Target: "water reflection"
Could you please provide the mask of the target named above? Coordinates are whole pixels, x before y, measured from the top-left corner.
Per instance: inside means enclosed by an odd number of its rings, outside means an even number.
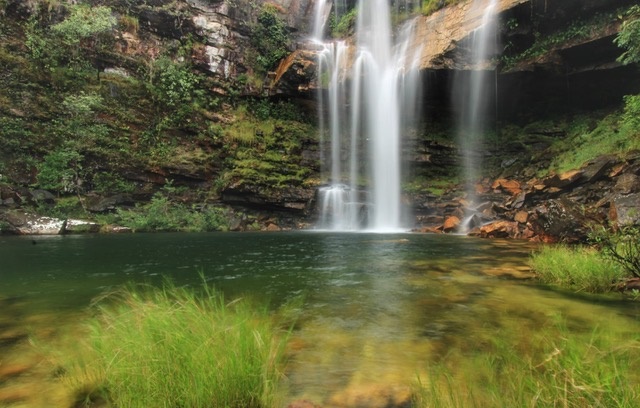
[[[450,355],[491,352],[491,344],[497,337],[519,349],[530,348],[540,327],[562,320],[572,332],[589,334],[596,326],[621,339],[639,332],[638,310],[615,298],[560,293],[534,283],[527,266],[528,253],[535,248],[527,243],[481,240],[464,237],[411,234],[344,234],[311,232],[307,233],[234,234],[163,234],[37,238],[37,244],[20,237],[0,237],[0,297],[12,305],[0,309],[0,325],[22,334],[32,331],[46,334],[47,341],[56,341],[71,329],[92,298],[108,288],[132,281],[160,284],[165,275],[181,285],[200,285],[201,275],[229,297],[247,294],[269,300],[274,307],[301,296],[305,305],[289,349],[291,360],[287,371],[288,399],[308,399],[333,406],[347,406],[361,395],[389,395],[384,398],[401,398],[418,375],[425,375],[429,363]],[[22,354],[28,344],[20,340],[4,350]],[[22,376],[38,382],[38,375]]]

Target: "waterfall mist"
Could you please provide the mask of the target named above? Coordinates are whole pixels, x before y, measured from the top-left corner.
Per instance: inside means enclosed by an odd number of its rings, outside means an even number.
[[[494,119],[492,113],[495,107],[491,102],[495,96],[496,80],[495,64],[490,60],[498,54],[496,8],[497,0],[474,0],[470,13],[481,13],[481,26],[472,34],[468,48],[468,63],[471,68],[456,75],[453,87],[453,99],[459,113],[457,120],[459,145],[462,153],[463,163],[463,174],[467,204],[466,213],[467,217],[461,226],[464,233],[478,205],[475,186],[482,173],[482,165],[484,136],[490,128],[489,124]]]

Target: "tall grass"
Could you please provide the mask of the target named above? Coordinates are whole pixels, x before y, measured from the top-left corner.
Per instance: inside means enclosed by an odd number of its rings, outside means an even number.
[[[523,351],[522,344],[513,344],[497,336],[493,337],[490,352],[484,351],[466,355],[448,355],[431,369],[426,377],[421,379],[416,394],[416,407],[460,408],[483,407],[559,407],[568,408],[599,407],[603,408],[622,407],[628,408],[635,407],[640,397],[640,379],[638,372],[640,365],[640,337],[636,335],[626,340],[615,339],[602,331],[578,335],[569,332],[566,328],[555,329],[545,328],[544,333],[523,342],[528,344]]]
[[[546,283],[560,286],[574,290],[598,293],[611,291],[615,285],[627,276],[619,265],[605,258],[596,250],[586,247],[571,247],[559,245],[561,246],[546,246],[531,255],[530,264],[540,280]]]
[[[89,323],[89,340],[67,364],[66,383],[78,390],[80,399],[93,400],[97,393],[117,407],[139,408],[158,407],[269,407],[277,405],[278,386],[287,332],[280,330],[264,308],[258,308],[243,300],[227,303],[221,295],[208,288],[200,296],[188,289],[167,285],[164,289],[127,289],[110,296],[97,306],[95,317]]]

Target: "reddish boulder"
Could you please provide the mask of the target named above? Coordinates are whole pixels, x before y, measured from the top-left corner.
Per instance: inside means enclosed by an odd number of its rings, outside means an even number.
[[[484,238],[518,238],[519,234],[518,223],[513,221],[507,221],[501,220],[482,226],[479,230],[478,235]]]
[[[457,230],[457,229],[460,225],[461,221],[457,216],[448,216],[444,222],[443,227],[443,231],[446,232],[451,232]]]

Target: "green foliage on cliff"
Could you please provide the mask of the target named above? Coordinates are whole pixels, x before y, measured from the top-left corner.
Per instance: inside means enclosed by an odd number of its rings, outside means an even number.
[[[256,101],[249,106],[239,109],[235,116],[242,119],[228,127],[224,132],[225,148],[230,154],[227,160],[228,171],[224,176],[230,183],[261,187],[267,189],[279,189],[302,185],[311,172],[309,168],[301,166],[302,145],[314,135],[314,127],[303,122],[291,120],[292,116],[301,118],[301,112],[291,104],[283,102],[266,106],[264,101]]]
[[[555,139],[546,154],[552,156],[553,160],[547,172],[550,171],[559,173],[580,168],[587,162],[603,155],[610,154],[622,157],[640,148],[640,122],[637,118],[640,111],[640,97],[625,97],[627,102],[623,112],[618,111],[604,115],[600,117],[596,112],[588,116],[582,115],[558,123],[559,127],[567,130],[567,134],[564,138]]]
[[[288,29],[285,22],[280,16],[281,12],[278,7],[270,3],[264,3],[261,8],[257,19],[257,23],[252,27],[251,34],[251,41],[257,52],[255,59],[256,68],[263,73],[275,70],[279,62],[289,54],[289,44],[291,40]]]
[[[357,15],[358,11],[357,8],[353,8],[336,19],[335,14],[332,14],[330,19],[329,24],[331,31],[331,36],[334,38],[343,38],[348,36],[354,34],[355,29],[357,21]]]
[[[146,31],[131,14],[132,1],[95,4],[38,3],[19,19],[0,10],[0,88],[0,158],[4,180],[19,180],[22,185],[49,189],[58,196],[95,192],[102,194],[141,192],[147,195],[158,188],[153,181],[143,182],[140,175],[157,173],[199,178],[211,184],[215,194],[232,182],[247,183],[264,189],[271,180],[280,186],[302,183],[308,171],[301,169],[299,147],[305,138],[314,136],[303,112],[289,101],[245,97],[242,89],[230,82],[207,74],[196,67],[194,58],[202,45],[192,36],[186,35],[179,40],[157,41],[153,33]],[[201,198],[184,198],[188,202],[156,196],[149,206],[141,205],[130,216],[131,225],[146,225],[138,216],[148,210],[158,217],[166,216],[161,225],[147,228],[176,230],[191,229],[206,230],[224,228],[226,220],[218,219],[218,208],[192,207],[190,202]],[[259,15],[256,31],[262,69],[271,69],[286,54],[290,36],[280,9],[266,3]],[[259,168],[270,162],[274,166],[267,175],[253,173],[252,166],[257,163]],[[129,53],[121,52],[127,40],[141,47]],[[174,220],[191,218],[185,222]]]
[[[197,206],[187,204],[181,201],[183,189],[174,186],[169,180],[162,189],[154,194],[149,202],[138,205],[131,209],[119,209],[115,215],[106,217],[105,223],[114,223],[128,227],[137,232],[194,232],[225,231],[229,229],[229,217],[225,208],[206,205]]]
[[[598,35],[616,19],[616,12],[609,13],[598,13],[586,19],[578,19],[572,22],[567,26],[562,27],[554,32],[544,33],[538,31],[534,31],[535,39],[534,43],[530,47],[516,55],[512,55],[509,51],[509,44],[506,48],[506,52],[502,55],[501,59],[504,64],[504,68],[508,69],[520,61],[538,58],[570,42],[583,40]]]
[[[618,60],[625,64],[640,62],[640,5],[634,5],[625,13],[624,20],[622,24],[621,29],[614,42],[619,46],[626,49]]]

